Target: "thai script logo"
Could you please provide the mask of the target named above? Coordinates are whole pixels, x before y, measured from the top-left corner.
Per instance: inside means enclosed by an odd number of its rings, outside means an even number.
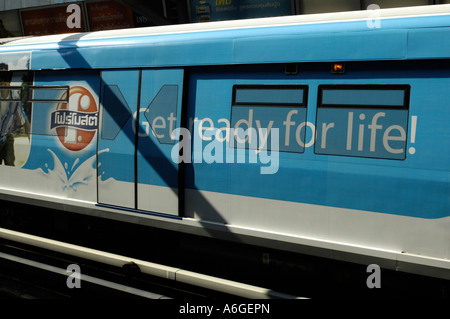
[[[98,125],[98,107],[92,94],[86,88],[77,86],[70,88],[68,102],[58,103],[57,108],[51,115],[51,129],[56,129],[57,135],[63,146],[72,151],[79,151],[85,148],[92,140],[96,133]],[[66,99],[65,92],[61,98]]]
[[[85,130],[95,130],[97,127],[98,118],[97,114],[93,114],[80,112],[75,112],[67,110],[60,110],[52,113],[51,125],[51,129],[60,126],[68,126],[72,127],[81,128]]]

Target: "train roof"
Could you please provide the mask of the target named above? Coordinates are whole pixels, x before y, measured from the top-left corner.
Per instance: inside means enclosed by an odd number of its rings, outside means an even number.
[[[318,14],[190,24],[56,35],[48,36],[16,38],[0,40],[0,62],[8,64],[10,70],[29,70],[85,68],[173,67],[180,66],[310,62],[427,59],[446,59],[450,57],[450,5],[433,5],[428,6]]]

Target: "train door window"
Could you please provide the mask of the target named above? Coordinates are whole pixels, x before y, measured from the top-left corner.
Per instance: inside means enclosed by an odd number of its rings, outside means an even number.
[[[405,160],[406,151],[409,105],[410,85],[320,85],[319,89],[318,104],[316,120],[317,138],[315,149],[315,154],[350,156]]]
[[[102,118],[102,126],[101,135],[102,139],[109,140],[115,140],[117,136],[122,129],[128,121],[132,115],[132,112],[121,91],[118,85],[105,85],[103,95],[103,105],[109,106],[108,108],[104,108]]]
[[[306,129],[306,112],[308,89],[307,85],[235,85],[233,88],[233,96],[231,116],[231,127],[234,131],[234,139],[229,139],[233,143],[232,147],[263,150],[271,150],[271,139],[273,136],[274,128],[278,130],[278,151],[303,153],[305,146],[303,142]]]
[[[178,97],[179,85],[163,85],[151,102],[144,113],[145,118],[151,127],[152,133],[157,139],[160,144],[175,144],[175,140],[171,138],[173,127],[173,122],[177,120],[178,114]]]

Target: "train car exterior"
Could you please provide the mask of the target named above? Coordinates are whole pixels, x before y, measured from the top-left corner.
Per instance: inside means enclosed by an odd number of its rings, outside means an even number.
[[[0,199],[17,201],[151,226],[365,264],[377,264],[386,268],[450,279],[450,104],[450,4],[424,7],[370,11],[249,20],[15,39],[0,46],[2,136],[2,164],[0,168]]]

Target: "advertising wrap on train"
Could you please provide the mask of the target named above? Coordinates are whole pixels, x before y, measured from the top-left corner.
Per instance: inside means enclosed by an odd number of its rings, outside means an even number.
[[[47,90],[47,96],[39,100],[34,100],[31,121],[32,130],[29,156],[23,168],[35,171],[41,181],[46,183],[46,187],[51,187],[56,194],[64,193],[71,197],[77,192],[85,195],[95,190],[96,184],[96,137],[99,120],[99,100],[96,91],[88,82],[80,82],[68,81],[63,85],[67,85],[67,90]]]

